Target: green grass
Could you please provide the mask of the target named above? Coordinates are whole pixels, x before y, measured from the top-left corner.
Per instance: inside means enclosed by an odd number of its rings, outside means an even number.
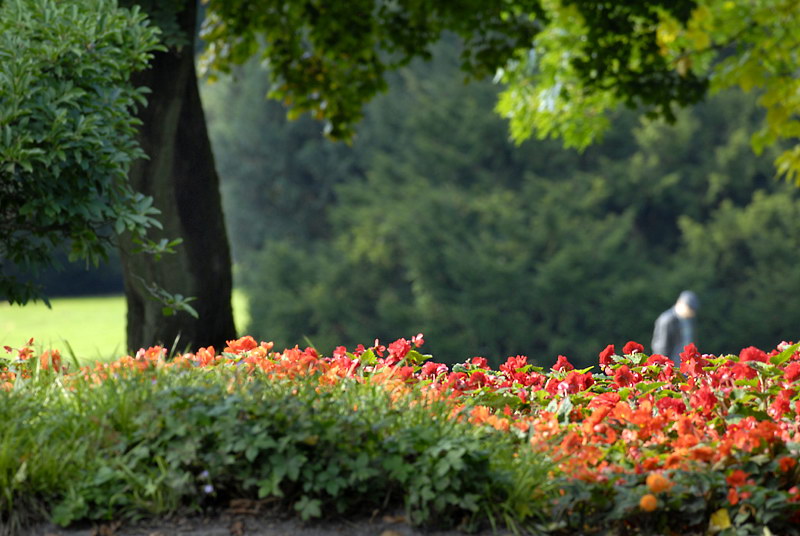
[[[124,295],[51,299],[52,309],[40,302],[23,306],[11,306],[6,302],[0,303],[0,346],[20,347],[33,337],[38,348],[57,348],[67,353],[69,347],[81,361],[107,360],[122,356],[128,352],[125,343],[126,312]],[[245,295],[235,290],[233,298],[234,317],[240,330],[245,328],[248,322]]]

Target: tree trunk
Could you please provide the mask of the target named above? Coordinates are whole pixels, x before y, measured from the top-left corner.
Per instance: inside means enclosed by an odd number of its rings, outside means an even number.
[[[198,90],[192,45],[188,45],[155,54],[149,70],[138,75],[134,83],[149,87],[148,106],[140,111],[141,126],[139,140],[149,159],[137,161],[130,171],[132,188],[154,198],[154,204],[161,212],[159,219],[165,228],[157,235],[171,240],[180,237],[183,241],[174,254],[165,254],[158,261],[151,255],[135,253],[136,245],[127,237],[120,244],[127,304],[127,344],[130,351],[160,343],[181,351],[209,345],[219,346],[236,336],[231,305],[232,282],[230,253],[223,217],[219,185]],[[156,283],[171,293],[197,297],[191,304],[199,314],[198,320],[184,312],[164,317],[161,303],[153,299],[144,287],[145,283]],[[178,21],[191,43],[195,34],[196,3],[190,0],[178,16]]]

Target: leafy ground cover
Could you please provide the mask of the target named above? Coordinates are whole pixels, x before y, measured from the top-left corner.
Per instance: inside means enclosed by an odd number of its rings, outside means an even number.
[[[422,336],[350,350],[339,346],[328,358],[311,349],[292,348],[280,352],[249,337],[230,342],[220,353],[211,347],[169,358],[159,346],[111,362],[68,368],[57,351],[36,352],[31,345],[11,351],[0,375],[0,412],[9,418],[0,435],[0,529],[8,534],[48,517],[61,525],[88,519],[127,519],[183,511],[208,512],[241,499],[276,501],[305,520],[402,506],[412,524],[471,529],[489,526],[546,534],[797,534],[800,521],[799,345],[784,343],[768,353],[750,346],[737,355],[711,356],[687,346],[678,371],[666,357],[644,355],[642,346],[630,341],[618,354],[612,345],[601,352],[595,369],[577,370],[561,355],[549,371],[529,365],[525,356],[515,356],[493,371],[480,356],[450,367],[419,353]]]

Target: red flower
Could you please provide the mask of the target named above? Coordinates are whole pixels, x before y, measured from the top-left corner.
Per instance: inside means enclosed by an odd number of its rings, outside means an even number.
[[[447,386],[456,390],[462,390],[468,387],[467,383],[469,378],[467,374],[463,372],[451,372],[447,379]]]
[[[621,387],[626,387],[634,384],[636,380],[635,375],[631,371],[627,365],[623,365],[617,369],[614,374],[614,380],[617,385]]]
[[[555,364],[552,368],[552,370],[559,371],[569,371],[574,370],[574,366],[568,361],[567,357],[563,356],[564,355],[559,355]]]
[[[414,346],[418,348],[422,346],[424,343],[423,333],[420,333],[415,336],[412,337],[411,342]]]
[[[691,344],[686,345],[680,355],[682,361],[686,361],[692,359],[699,358],[700,354],[694,343],[689,343]]]
[[[791,389],[782,389],[779,393],[768,409],[768,414],[775,419],[780,419],[785,413],[789,413],[791,410],[791,398],[795,395],[795,391]]]
[[[681,372],[689,376],[698,376],[704,374],[703,367],[709,366],[710,362],[701,355],[697,350],[694,344],[690,343],[680,355],[682,359],[680,367]]]
[[[390,356],[394,357],[399,360],[403,359],[408,353],[411,349],[411,344],[407,339],[401,338],[395,341],[389,345],[388,350]]]
[[[634,341],[628,341],[623,348],[623,354],[644,353],[644,346]]]
[[[409,366],[402,366],[395,369],[395,375],[400,379],[405,381],[412,377],[414,371],[413,367]]]
[[[471,360],[471,364],[479,368],[486,369],[489,367],[487,358],[481,357],[473,357]]]
[[[673,363],[670,362],[663,367],[659,372],[657,377],[657,381],[668,382],[672,382],[676,375],[674,368]]]
[[[587,373],[581,374],[575,371],[570,371],[562,382],[558,383],[558,390],[563,394],[572,394],[586,390],[594,384],[594,380],[591,373]]]
[[[800,379],[800,361],[796,361],[791,363],[784,369],[784,379],[789,382],[793,382]]]
[[[718,402],[718,400],[709,387],[702,387],[692,394],[691,399],[691,406],[704,414],[709,414],[714,409]]]
[[[488,380],[484,372],[480,370],[475,370],[470,376],[470,385],[477,388],[481,387],[487,384]]]
[[[652,354],[645,363],[645,366],[674,364],[672,360],[668,357],[660,354]]]
[[[757,371],[753,368],[749,366],[746,362],[739,362],[732,365],[730,369],[732,375],[737,379],[751,379],[757,377]]]
[[[739,355],[741,361],[757,361],[767,363],[769,358],[765,352],[755,347],[751,346],[742,350]]]
[[[726,481],[730,486],[737,487],[741,486],[745,484],[749,475],[749,474],[740,469],[736,469],[730,474],[726,477]]]
[[[422,376],[428,378],[433,378],[438,376],[441,374],[446,374],[448,371],[447,365],[429,361],[422,366],[421,373]]]
[[[552,376],[545,386],[545,390],[553,395],[558,394],[573,394],[587,389],[595,383],[591,373],[587,373],[581,374],[573,370],[569,372],[563,380],[559,381]]]
[[[797,464],[797,460],[787,456],[783,456],[785,457],[780,458],[778,462],[780,470],[785,473],[791,471]]]
[[[613,344],[606,347],[599,355],[599,363],[604,366],[612,364],[611,356],[615,355],[615,348]]]
[[[589,402],[588,406],[589,408],[602,407],[613,408],[620,400],[620,396],[618,393],[611,391],[603,393],[596,396]]]
[[[499,367],[501,371],[505,372],[507,376],[511,376],[516,373],[519,369],[524,368],[527,364],[527,356],[519,355],[513,357],[509,356],[506,362]]]
[[[683,401],[679,399],[667,396],[660,399],[655,404],[658,409],[661,413],[665,413],[669,410],[672,410],[679,414],[685,413],[686,407]]]

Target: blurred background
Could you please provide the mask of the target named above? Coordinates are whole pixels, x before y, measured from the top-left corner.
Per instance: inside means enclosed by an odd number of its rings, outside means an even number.
[[[351,146],[323,139],[322,126],[307,116],[288,122],[282,105],[265,99],[267,84],[264,69],[255,61],[213,84],[202,84],[202,95],[219,173],[235,268],[237,330],[282,347],[313,345],[326,354],[334,348],[425,333],[425,351],[439,361],[455,363],[480,354],[496,365],[510,355],[524,354],[539,365],[550,366],[561,353],[577,365],[591,365],[605,346],[635,340],[649,347],[654,320],[685,289],[693,289],[703,302],[697,318],[698,348],[706,353],[729,353],[753,345],[769,350],[784,339],[796,338],[800,309],[800,191],[774,176],[773,160],[780,146],[755,156],[749,143],[760,117],[751,95],[728,91],[680,113],[675,126],[641,119],[633,112],[620,109],[605,140],[581,153],[561,148],[561,141],[530,141],[518,146],[509,141],[508,124],[493,111],[500,88],[490,80],[465,84],[458,67],[458,41],[449,37],[438,44],[432,62],[416,62],[391,76],[390,91],[370,103]],[[21,308],[0,304],[0,345],[18,346],[35,334],[43,344],[79,338],[76,326],[43,331],[46,321],[77,302],[56,297],[106,295],[109,309],[99,312],[111,325],[94,323],[82,313],[65,313],[88,332],[85,354],[119,354],[124,342],[124,301],[119,263],[114,260],[97,270],[66,264],[64,270],[47,274],[45,291],[54,298],[52,311],[35,304]]]

